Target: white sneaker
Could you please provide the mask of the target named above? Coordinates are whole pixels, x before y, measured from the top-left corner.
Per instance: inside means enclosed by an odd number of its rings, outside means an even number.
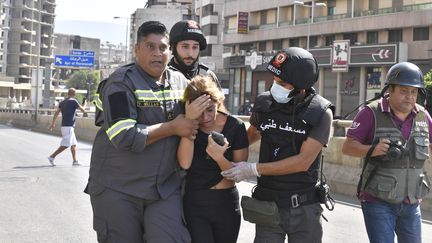
[[[73,161],[72,165],[75,166],[80,166],[81,164],[77,161]]]
[[[49,155],[48,160],[51,165],[52,166],[56,166],[55,162],[54,164],[54,159],[56,158],[54,158],[50,156]]]

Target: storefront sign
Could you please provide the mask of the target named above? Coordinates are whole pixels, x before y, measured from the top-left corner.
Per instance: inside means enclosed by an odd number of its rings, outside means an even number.
[[[355,46],[351,47],[351,54],[350,63],[351,65],[378,64],[393,64],[397,62],[398,52],[397,44],[386,44],[384,45],[377,45],[359,46]]]
[[[332,53],[332,71],[335,72],[347,72],[348,70],[349,62],[348,64],[350,53],[350,49],[349,45],[350,41],[348,40],[337,40],[333,42]]]
[[[237,33],[243,34],[247,34],[248,32],[248,12],[238,12],[237,19]]]

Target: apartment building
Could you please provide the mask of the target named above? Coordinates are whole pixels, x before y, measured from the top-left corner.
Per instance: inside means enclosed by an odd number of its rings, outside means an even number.
[[[416,0],[349,0],[303,1],[277,0],[273,1],[247,0],[225,0],[223,15],[225,26],[223,33],[223,42],[225,47],[224,60],[224,68],[229,72],[230,88],[230,107],[233,111],[247,100],[254,101],[257,94],[269,89],[274,78],[266,70],[266,66],[275,51],[288,47],[296,46],[308,49],[317,59],[320,69],[320,77],[315,86],[317,92],[333,102],[336,106],[336,115],[344,115],[359,104],[376,95],[383,86],[388,69],[394,64],[401,61],[415,62],[425,73],[432,68],[432,1]]]
[[[169,31],[174,24],[180,20],[191,19],[191,6],[192,0],[177,0],[173,1],[161,0],[149,0],[144,8],[139,8],[127,19],[130,23],[129,34],[129,47],[128,62],[134,59],[135,55],[133,51],[136,43],[137,43],[137,31],[141,24],[147,21],[154,20],[159,21],[164,24]]]
[[[41,94],[41,89],[45,75],[45,67],[53,62],[53,50],[55,7],[56,7],[55,0],[1,0],[1,13],[0,46],[0,81],[2,84],[0,88],[0,95],[3,97],[13,97],[19,102],[26,99],[30,99],[30,93],[34,96],[36,92],[31,92],[32,87],[37,88]],[[32,84],[32,76],[36,77],[36,83]],[[42,99],[40,94],[38,99]]]
[[[198,22],[199,22],[207,42],[207,48],[200,53],[200,62],[206,65],[215,72],[226,94],[229,94],[229,79],[228,72],[224,69],[222,55],[224,51],[224,47],[222,41],[224,26],[224,15],[223,15],[225,0],[197,0],[193,2],[193,8],[192,18]]]

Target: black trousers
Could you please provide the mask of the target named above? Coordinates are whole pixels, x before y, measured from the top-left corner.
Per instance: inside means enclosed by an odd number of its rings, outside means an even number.
[[[187,226],[192,238],[192,243],[236,243],[240,227],[241,217],[239,202],[239,194],[237,188],[233,188],[225,189],[213,189],[195,190],[191,191],[186,188],[186,191],[184,197],[184,212]]]

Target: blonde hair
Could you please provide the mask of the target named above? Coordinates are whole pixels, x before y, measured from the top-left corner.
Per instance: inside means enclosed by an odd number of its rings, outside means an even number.
[[[184,102],[189,101],[191,102],[200,96],[204,94],[209,95],[211,100],[217,103],[217,110],[225,113],[229,113],[224,104],[225,96],[216,84],[214,80],[209,76],[197,75],[191,79],[189,83],[184,92],[183,100]]]

